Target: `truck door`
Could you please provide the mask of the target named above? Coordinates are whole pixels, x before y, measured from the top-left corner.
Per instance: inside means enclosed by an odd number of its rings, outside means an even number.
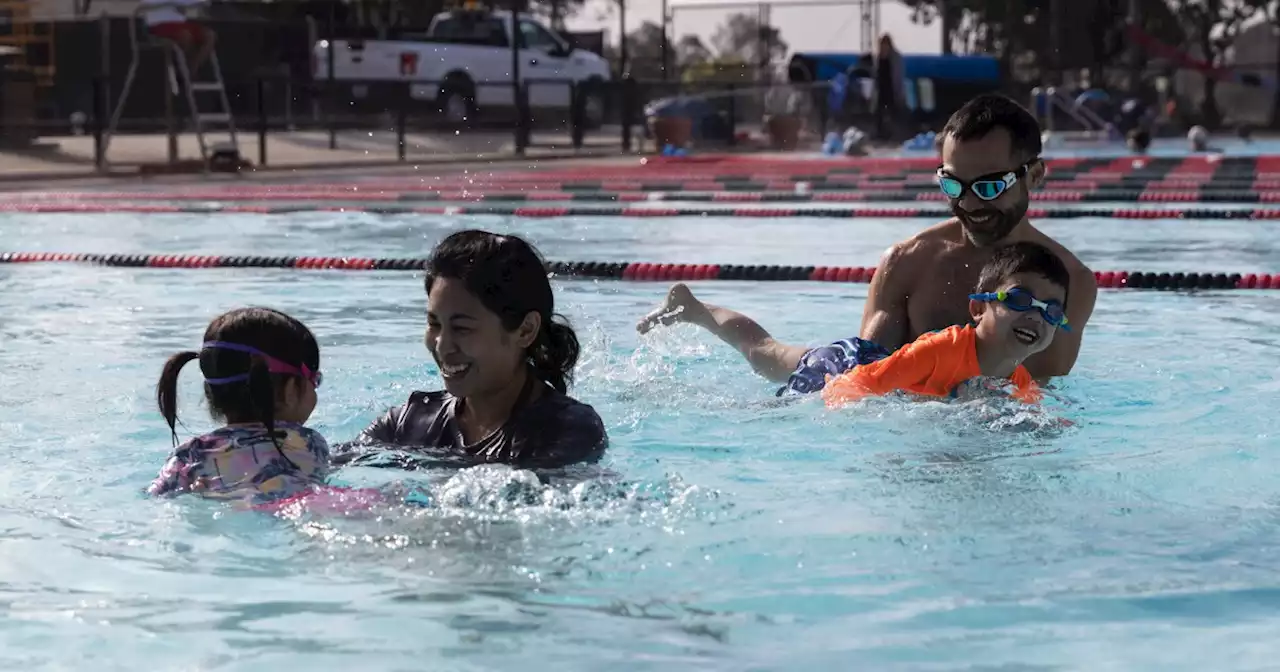
[[[570,89],[568,85],[572,76],[567,63],[568,50],[552,33],[533,21],[520,20],[521,81],[527,86],[530,106],[536,108],[568,108],[570,100]]]

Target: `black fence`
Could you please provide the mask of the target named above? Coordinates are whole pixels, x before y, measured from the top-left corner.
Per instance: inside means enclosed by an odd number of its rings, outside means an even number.
[[[236,116],[238,134],[256,137],[256,143],[240,141],[242,153],[264,167],[271,161],[268,139],[273,134],[300,130],[327,132],[330,149],[338,149],[342,131],[377,131],[394,133],[394,158],[409,160],[408,133],[427,131],[485,131],[510,132],[515,153],[538,147],[579,150],[589,147],[614,147],[626,153],[638,147],[650,133],[645,121],[645,103],[656,97],[704,99],[705,103],[695,121],[694,138],[700,147],[733,147],[742,124],[757,126],[761,110],[740,100],[755,101],[758,90],[733,84],[643,82],[628,78],[618,81],[579,84],[557,80],[527,80],[518,86],[508,82],[480,82],[475,85],[476,96],[509,101],[508,105],[490,105],[487,118],[452,125],[440,115],[437,97],[414,97],[413,90],[438,91],[445,82],[426,80],[393,83],[344,81],[318,84],[319,117],[282,112],[279,92],[306,87],[306,82],[291,81],[283,76],[257,76],[241,99],[241,113]],[[102,168],[108,163],[105,153],[112,110],[109,99],[111,80],[101,76],[90,77],[85,131],[95,137],[95,163]],[[175,135],[192,129],[186,103],[169,93],[167,85],[161,89],[163,115],[148,122]],[[351,112],[347,91],[352,86],[378,87],[376,108]],[[530,106],[530,98],[559,90],[567,104],[564,108]],[[828,122],[824,106],[810,111],[807,122],[812,130],[825,132]],[[126,128],[116,128],[114,136],[128,135]],[[597,105],[597,113],[587,114],[590,105]],[[506,108],[505,114],[491,111],[495,108]]]

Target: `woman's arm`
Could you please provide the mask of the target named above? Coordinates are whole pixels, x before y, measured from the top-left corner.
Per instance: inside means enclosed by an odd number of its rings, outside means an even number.
[[[371,423],[367,428],[363,430],[356,440],[361,443],[381,443],[386,444],[395,443],[396,432],[404,406],[399,406],[390,409]]]
[[[367,446],[395,444],[397,431],[404,406],[398,406],[390,409],[384,414],[377,418],[354,439],[331,446],[331,463],[335,465],[345,465],[358,458],[369,453]]]

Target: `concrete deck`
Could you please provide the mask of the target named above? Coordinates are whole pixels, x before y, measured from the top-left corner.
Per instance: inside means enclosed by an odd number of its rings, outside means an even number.
[[[406,158],[403,163],[397,159],[397,138],[393,131],[342,131],[337,134],[337,149],[329,149],[329,133],[322,131],[273,132],[267,135],[265,166],[259,165],[260,145],[257,133],[241,133],[238,138],[241,155],[254,165],[253,173],[277,174],[300,170],[355,169],[407,167],[454,166],[459,163],[508,164],[539,160],[581,157],[623,157],[619,129],[611,128],[588,134],[581,149],[574,149],[568,133],[536,130],[531,138],[536,145],[528,148],[522,158],[514,153],[514,138],[511,132],[475,131],[450,135],[437,132],[405,134]],[[106,177],[95,169],[93,137],[83,136],[43,137],[33,148],[16,151],[0,151],[0,180],[7,183]],[[168,138],[162,134],[132,134],[113,137],[108,149],[109,175],[137,177],[138,164],[162,164],[168,161]],[[198,146],[194,134],[178,135],[178,159],[199,159]],[[210,143],[226,142],[226,135],[206,134]],[[638,149],[640,138],[635,138]]]

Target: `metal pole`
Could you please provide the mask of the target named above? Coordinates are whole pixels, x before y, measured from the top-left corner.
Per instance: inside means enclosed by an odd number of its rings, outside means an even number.
[[[953,55],[951,36],[953,28],[951,24],[953,15],[946,0],[941,0],[938,4],[938,8],[940,21],[941,39],[941,51],[942,55],[947,56]]]
[[[110,31],[111,27],[110,18],[105,13],[100,16],[99,23],[100,56],[99,73],[103,80],[103,91],[104,109],[109,110],[113,109],[111,104],[110,53]]]
[[[570,113],[571,143],[575,151],[582,148],[584,140],[584,97],[582,89],[577,83],[572,81],[569,83],[571,104]]]
[[[92,80],[92,108],[95,169],[100,172],[104,172],[106,165],[103,149],[103,141],[104,121],[107,115],[104,111],[103,97],[104,82],[102,76],[94,76]]]
[[[1061,42],[1062,8],[1061,0],[1049,0],[1050,5],[1049,42],[1051,56],[1050,61],[1056,75],[1052,80],[1055,85],[1061,85],[1063,82]]]
[[[174,70],[173,55],[166,50],[166,75],[164,101],[164,109],[166,125],[168,161],[170,165],[177,164],[178,158],[177,123],[175,117],[173,84],[176,80]]]
[[[1131,94],[1138,94],[1143,71],[1142,50],[1136,41],[1129,40],[1129,59],[1130,73],[1129,90]],[[1143,27],[1143,18],[1140,0],[1129,0],[1128,13],[1128,23],[1131,28],[1140,31]]]
[[[402,94],[399,98],[399,104],[397,108],[396,128],[397,142],[397,159],[402,162],[406,160],[406,134],[407,110],[408,102],[411,96],[412,82],[405,86]]]
[[[632,148],[632,125],[634,121],[634,110],[637,100],[635,80],[628,75],[621,80],[622,92],[621,98],[622,102],[622,116],[621,141],[623,152],[630,152]]]
[[[265,99],[265,83],[263,77],[258,77],[256,86],[257,94],[258,134],[258,142],[259,146],[258,157],[258,163],[259,167],[265,167],[267,164],[267,129],[268,123]]]
[[[669,23],[669,17],[668,0],[662,0],[661,7],[662,16],[661,57],[661,63],[662,81],[665,82],[669,80],[668,68],[669,60],[669,39],[668,35]]]
[[[620,11],[620,58],[619,71],[620,77],[625,77],[629,71],[626,14],[626,4],[627,0],[618,0]]]
[[[335,73],[335,36],[334,32],[335,20],[335,12],[334,5],[330,4],[329,22],[327,32],[328,34],[326,56],[328,67],[326,93],[325,97],[326,103],[326,116],[329,138],[329,150],[337,150],[336,131],[333,118],[336,96]]]
[[[511,24],[510,22],[512,92],[517,116],[517,122],[515,126],[514,150],[517,155],[524,155],[526,140],[524,129],[526,118],[526,112],[522,94],[522,87],[520,79],[520,59],[519,0],[511,0]]]
[[[632,148],[632,134],[633,106],[635,102],[635,82],[630,78],[627,65],[628,57],[626,22],[626,0],[617,0],[619,7],[619,32],[620,36],[619,55],[620,62],[618,76],[621,83],[622,124],[621,133],[621,144],[623,152],[630,152]]]

